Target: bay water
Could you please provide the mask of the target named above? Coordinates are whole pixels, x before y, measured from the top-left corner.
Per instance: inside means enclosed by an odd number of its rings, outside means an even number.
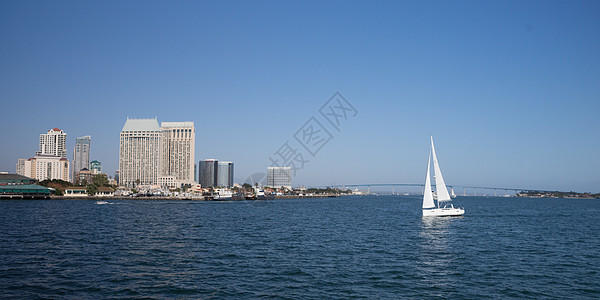
[[[465,216],[450,218],[421,218],[421,197],[399,196],[347,196],[331,198],[222,202],[135,200],[109,200],[107,204],[90,200],[0,200],[0,298],[191,298],[195,299],[250,298],[290,299],[357,298],[517,298],[573,298],[600,298],[600,200],[461,197],[456,199],[466,210]]]

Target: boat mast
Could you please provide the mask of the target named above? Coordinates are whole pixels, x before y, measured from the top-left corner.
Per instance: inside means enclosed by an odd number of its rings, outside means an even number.
[[[431,177],[430,173],[431,165],[430,167],[431,159],[431,149],[429,154],[427,168],[425,185],[424,186],[423,197],[423,201],[422,208],[425,209],[431,208],[435,208],[435,204],[433,199],[431,183]]]
[[[442,175],[437,158],[433,142],[433,137],[431,137],[431,150],[433,159],[434,169],[434,176],[436,184],[437,201],[439,207],[439,202],[450,201],[452,200],[449,194]]]

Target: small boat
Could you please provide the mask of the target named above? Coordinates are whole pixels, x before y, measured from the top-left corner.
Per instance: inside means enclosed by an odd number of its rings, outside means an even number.
[[[439,165],[435,151],[433,140],[431,136],[431,147],[427,167],[427,171],[423,199],[422,210],[423,216],[460,216],[464,215],[464,208],[454,207],[452,203],[445,203],[452,201],[452,199],[445,184]],[[431,163],[432,156],[433,156],[434,172],[437,199],[434,201],[430,175]],[[444,203],[442,207],[440,203]]]
[[[217,200],[232,200],[233,194],[231,190],[229,189],[216,189],[215,192],[214,199]]]
[[[100,201],[96,201],[95,204],[109,204],[109,202],[101,200]]]
[[[456,198],[457,196],[454,191],[452,187],[451,189],[451,193],[450,194],[451,198]]]

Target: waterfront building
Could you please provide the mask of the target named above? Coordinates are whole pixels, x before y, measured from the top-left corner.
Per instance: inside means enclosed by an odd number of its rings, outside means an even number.
[[[71,177],[74,183],[76,181],[76,174],[83,169],[90,169],[89,161],[90,157],[90,150],[91,136],[76,137],[76,141],[73,153],[72,168],[72,173]]]
[[[267,172],[267,186],[271,187],[276,188],[284,187],[291,190],[292,180],[292,171],[291,167],[268,167]]]
[[[194,183],[195,138],[195,130],[193,122],[161,122],[161,142],[160,177],[164,177],[162,183],[169,182],[168,186],[174,185],[178,187],[184,184],[190,184]]]
[[[199,181],[200,185],[204,188],[212,187],[216,187],[218,183],[218,173],[219,169],[218,164],[218,160],[214,159],[207,159],[199,162]]]
[[[18,175],[20,175],[35,179],[39,181],[56,179],[60,180],[69,181],[69,162],[66,158],[52,155],[36,155],[35,157],[25,160],[21,158],[17,164]]]
[[[0,173],[0,198],[49,198],[51,193],[50,189],[45,187],[41,186],[35,184],[35,179],[15,174]]]
[[[98,186],[97,191],[94,196],[99,197],[113,197],[114,195],[114,191],[112,188],[102,186],[104,187],[99,187]]]
[[[66,141],[67,134],[63,130],[56,128],[50,130],[45,134],[40,134],[39,145],[39,149],[36,153],[36,155],[52,155],[64,158],[67,158]]]
[[[127,120],[120,134],[119,163],[119,184],[128,187],[136,187],[140,185],[156,185],[159,173],[159,167],[161,131],[156,119],[127,119]]]
[[[63,197],[84,197],[88,196],[87,191],[88,190],[84,187],[67,187],[69,188],[65,188]]]
[[[89,170],[90,170],[92,174],[97,175],[102,173],[102,167],[101,162],[95,160],[90,163],[90,166]]]
[[[218,162],[218,179],[217,186],[221,187],[225,187],[229,188],[233,186],[234,166],[233,162]]]

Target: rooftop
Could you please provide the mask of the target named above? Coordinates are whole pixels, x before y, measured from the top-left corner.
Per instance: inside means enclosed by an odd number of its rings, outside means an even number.
[[[20,175],[14,174],[6,174],[0,173],[0,181],[9,180],[26,180],[28,181],[35,180],[35,179]]]
[[[161,127],[166,128],[193,128],[194,126],[194,122],[161,122]]]
[[[155,119],[127,119],[127,120],[122,130],[122,132],[129,131],[160,131],[160,128],[157,120]]]

